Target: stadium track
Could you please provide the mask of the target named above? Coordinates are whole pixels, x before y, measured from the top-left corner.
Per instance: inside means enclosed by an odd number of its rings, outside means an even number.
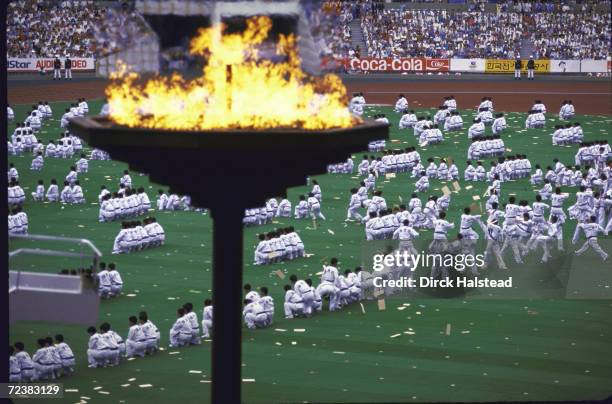
[[[478,104],[483,96],[493,96],[496,109],[500,111],[526,112],[535,99],[541,99],[547,106],[550,112],[555,113],[564,99],[571,99],[580,114],[612,115],[612,81],[608,78],[573,77],[559,76],[538,76],[534,82],[524,79],[517,81],[506,75],[443,75],[420,76],[414,75],[366,75],[343,77],[349,93],[363,91],[369,104],[394,104],[398,94],[405,93],[412,108],[437,107],[444,96],[453,94],[461,108],[469,108]],[[34,76],[30,79],[23,77],[8,80],[8,104],[34,103],[40,100],[52,101],[66,101],[84,97],[88,99],[103,98],[107,80],[86,76],[77,76],[71,81],[54,81],[47,77]]]
[[[496,110],[501,111],[526,112],[533,104],[535,99],[541,99],[552,114],[557,112],[563,100],[571,99],[578,113],[587,114],[612,115],[612,87],[609,79],[594,80],[577,78],[571,79],[553,76],[536,78],[533,82],[525,79],[517,81],[508,76],[465,76],[423,76],[386,78],[365,76],[356,78],[351,77],[344,80],[349,93],[363,91],[368,103],[393,105],[400,93],[405,94],[411,108],[436,107],[442,104],[443,96],[454,95],[460,108],[469,108],[477,106],[483,96],[492,96]]]

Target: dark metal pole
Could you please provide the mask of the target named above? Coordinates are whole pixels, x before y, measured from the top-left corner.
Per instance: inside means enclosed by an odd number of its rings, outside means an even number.
[[[242,315],[242,270],[243,230],[242,217],[244,208],[231,205],[212,207],[212,216],[214,220],[213,233],[213,325],[212,358],[212,404],[240,404],[241,390],[241,341]]]

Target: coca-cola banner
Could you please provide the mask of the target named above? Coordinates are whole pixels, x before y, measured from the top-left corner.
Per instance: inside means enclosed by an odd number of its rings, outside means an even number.
[[[342,63],[348,71],[388,72],[394,72],[398,73],[407,72],[448,72],[450,69],[450,59],[411,58],[355,58],[353,59],[343,59]]]
[[[53,70],[54,60],[53,58],[7,58],[7,70],[10,72],[39,72],[42,68],[46,71]],[[75,71],[80,71],[95,70],[95,60],[92,58],[71,58],[71,69]],[[64,67],[64,58],[60,58],[62,70]]]

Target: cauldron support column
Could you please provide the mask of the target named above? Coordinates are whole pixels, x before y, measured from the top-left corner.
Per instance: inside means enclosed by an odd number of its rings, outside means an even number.
[[[213,317],[212,366],[212,403],[241,403],[241,330],[242,288],[243,230],[242,217],[245,209],[235,205],[217,206],[211,210],[213,221]]]

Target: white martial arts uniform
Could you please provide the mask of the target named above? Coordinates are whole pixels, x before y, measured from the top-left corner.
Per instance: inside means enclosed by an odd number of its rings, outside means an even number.
[[[49,380],[54,378],[54,371],[56,364],[55,359],[53,355],[54,351],[50,349],[52,347],[42,347],[37,350],[32,357],[32,361],[34,366],[34,370],[33,374],[32,381]]]
[[[194,311],[184,314],[187,319],[191,327],[191,344],[199,344],[200,342],[199,327],[199,323],[197,315]]]
[[[146,345],[146,339],[144,334],[142,330],[142,326],[138,324],[133,324],[135,325],[130,326],[128,334],[126,341],[126,356],[129,357],[136,357],[134,356],[144,357],[145,353]]]
[[[303,313],[306,315],[310,315],[313,309],[314,293],[314,289],[310,286],[303,280],[298,280],[294,286],[294,290],[299,296],[301,300],[303,307]]]
[[[9,358],[9,377],[8,381],[11,382],[15,382],[17,383],[22,381],[21,376],[20,367],[16,357],[12,354]]]
[[[177,347],[184,346],[189,344],[192,338],[192,330],[191,325],[188,319],[184,316],[177,318],[170,331],[170,347]]]
[[[105,298],[110,296],[112,283],[109,271],[107,269],[103,269],[97,273],[98,283],[98,293],[101,297]]]
[[[471,240],[478,240],[479,236],[472,228],[473,223],[475,222],[479,223],[482,227],[484,227],[480,221],[481,215],[477,215],[461,214],[461,221],[459,233],[463,236],[464,239]]]
[[[71,374],[74,372],[74,368],[76,364],[74,353],[68,344],[64,342],[55,345],[55,348],[60,360],[63,373],[66,374]]]
[[[407,99],[404,97],[400,97],[396,102],[395,104],[394,111],[400,113],[407,109],[409,105]]]
[[[77,204],[81,204],[85,203],[85,200],[82,188],[80,185],[72,185],[70,189],[70,202],[73,203]]]
[[[493,121],[492,128],[493,134],[498,134],[505,130],[507,126],[506,120],[504,116],[497,118]]]
[[[291,217],[291,203],[288,199],[284,198],[283,198],[278,205],[278,206],[276,214],[277,217]]]
[[[429,180],[427,176],[426,175],[421,177],[420,178],[415,184],[415,187],[418,192],[426,192],[429,188]]]
[[[78,173],[84,173],[88,172],[88,160],[84,158],[80,158],[76,163],[77,174]]]
[[[273,322],[274,308],[274,302],[273,297],[265,295],[267,296],[262,296],[259,300],[260,305],[263,307],[265,315],[266,315],[267,322],[266,320],[266,326],[270,326]]]
[[[499,269],[507,269],[502,256],[501,252],[501,248],[503,241],[503,231],[501,227],[496,224],[489,222],[487,225],[486,237],[487,243],[484,255],[484,268],[486,268],[491,260],[491,254],[496,258]]]
[[[587,240],[585,242],[579,249],[575,251],[575,255],[582,255],[590,246],[605,262],[608,258],[608,255],[599,245],[597,237],[598,233],[606,234],[605,230],[602,226],[597,223],[581,223],[576,227],[583,231]]]
[[[156,352],[158,348],[158,344],[160,339],[160,333],[156,326],[149,320],[145,321],[147,322],[141,324],[141,329],[144,335],[145,341],[145,352],[148,353]]]
[[[243,312],[243,316],[246,326],[250,329],[261,328],[265,328],[268,323],[268,317],[262,305],[258,302],[252,302],[244,306]]]
[[[399,241],[399,249],[403,251],[407,251],[413,255],[417,255],[418,253],[414,246],[412,242],[415,238],[419,236],[419,233],[410,226],[402,225],[394,231],[392,238]]]
[[[109,348],[101,334],[97,332],[90,336],[88,344],[87,355],[89,367],[93,367],[93,368],[106,365],[108,356],[107,357],[107,352]]]
[[[324,220],[326,219],[324,215],[322,214],[321,209],[320,201],[314,196],[308,198],[307,202],[310,213],[312,219],[319,219]]]
[[[570,120],[574,117],[575,111],[574,106],[571,104],[564,104],[561,108],[559,114],[559,118],[563,120]]]
[[[407,113],[401,116],[399,123],[399,129],[405,129],[414,127],[417,121],[417,118],[415,114],[411,113]]]
[[[354,219],[360,221],[363,219],[363,218],[359,212],[359,210],[362,206],[361,197],[356,193],[351,195],[351,197],[347,211],[347,216],[346,220],[350,220]]]
[[[19,351],[14,354],[14,358],[16,359],[19,369],[20,381],[23,382],[29,382],[34,376],[34,364],[30,356],[27,352],[23,351]],[[13,371],[11,369],[11,376],[13,375]]]
[[[119,356],[120,357],[125,355],[126,351],[126,346],[125,342],[121,336],[116,332],[113,330],[109,330],[109,331],[103,334],[103,337],[109,338],[116,344]]]
[[[123,282],[120,274],[116,269],[114,270],[107,271],[110,279],[110,294],[111,296],[115,296],[120,295],[123,287]]]
[[[291,289],[286,291],[285,295],[284,306],[284,310],[285,318],[289,319],[296,316],[300,316],[304,314],[304,306],[302,298],[298,293]]]
[[[327,297],[329,298],[329,310],[334,311],[338,309],[337,288],[335,285],[338,274],[338,269],[330,265],[324,265],[321,277],[321,283],[316,287],[315,295],[319,295],[323,299]]]
[[[63,128],[67,128],[69,123],[69,120],[74,117],[74,114],[71,112],[67,112],[63,114],[60,121],[60,127]]]
[[[477,122],[472,124],[468,130],[468,138],[471,139],[474,137],[480,136],[484,135],[485,131],[485,126],[483,122]]]
[[[210,333],[213,327],[213,315],[214,311],[212,305],[203,307],[202,322],[202,338],[206,338],[206,339],[210,338]]]

